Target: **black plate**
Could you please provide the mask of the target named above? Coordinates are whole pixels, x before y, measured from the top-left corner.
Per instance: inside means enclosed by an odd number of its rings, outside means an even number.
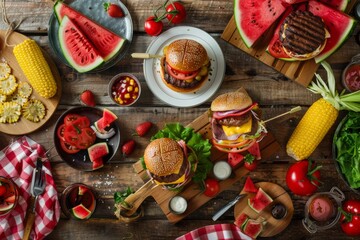
[[[333,140],[332,149],[333,159],[335,159],[335,165],[337,170],[339,174],[342,179],[350,189],[354,191],[355,193],[360,194],[360,188],[352,188],[349,184],[346,178],[342,172],[340,168],[340,165],[337,160],[337,148],[335,143],[338,135],[343,126],[347,120],[348,118],[346,115],[341,121],[337,127],[335,132]]]
[[[69,154],[62,150],[59,139],[56,132],[59,126],[63,124],[64,119],[66,115],[72,113],[81,115],[86,116],[89,118],[91,125],[103,116],[103,110],[97,108],[89,107],[77,107],[70,109],[63,113],[56,123],[54,131],[54,139],[55,147],[60,157],[70,166],[76,169],[84,171],[93,171],[92,167],[92,163],[89,158],[87,150],[81,150],[77,153],[73,154]],[[120,145],[120,128],[118,120],[111,124],[115,131],[115,135],[108,139],[102,139],[96,138],[96,143],[103,142],[107,142],[109,150],[109,154],[103,158],[104,164],[112,159],[117,151]]]

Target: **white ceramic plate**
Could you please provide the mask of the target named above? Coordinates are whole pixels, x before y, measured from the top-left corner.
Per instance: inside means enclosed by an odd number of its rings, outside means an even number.
[[[152,41],[147,50],[147,53],[163,55],[163,48],[172,42],[179,39],[189,39],[194,40],[203,45],[207,52],[211,63],[211,69],[209,75],[209,80],[203,84],[203,85],[197,92],[181,93],[176,92],[167,87],[163,82],[160,75],[160,59],[144,59],[144,74],[146,82],[153,94],[161,100],[170,105],[178,107],[191,107],[199,105],[206,101],[214,95],[222,83],[225,73],[225,63],[224,56],[220,47],[213,37],[212,37],[206,32],[197,28],[185,26],[181,26],[177,27],[173,27],[160,35]]]

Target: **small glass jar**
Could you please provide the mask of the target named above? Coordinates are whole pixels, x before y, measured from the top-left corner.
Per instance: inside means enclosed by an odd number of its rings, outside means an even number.
[[[0,176],[0,183],[2,190],[1,189],[0,202],[0,216],[4,216],[10,213],[16,206],[17,205],[19,196],[18,191],[17,185],[13,182],[11,178]]]
[[[184,197],[180,196],[175,196],[171,198],[169,202],[169,208],[172,213],[177,214],[181,214],[185,212],[187,208],[187,201]]]
[[[133,105],[139,98],[141,94],[141,85],[138,79],[133,75],[129,73],[120,73],[113,77],[110,82],[108,91],[109,95],[113,102],[120,106],[124,106],[124,107]]]
[[[338,209],[343,204],[341,204],[345,197],[342,191],[338,187],[334,187],[328,192],[323,192],[317,193],[311,196],[308,200],[305,206],[305,217],[302,222],[305,228],[311,233],[328,229],[332,227],[339,221],[341,213]],[[321,212],[319,212],[318,208],[321,208]]]
[[[65,188],[61,195],[60,202],[61,208],[63,212],[68,218],[72,218],[80,220],[84,220],[89,219],[94,212],[96,207],[96,200],[95,191],[90,187],[84,184],[80,183],[75,183]]]
[[[350,62],[347,66],[342,73],[342,83],[346,90],[350,92],[354,92],[358,90],[360,90],[360,54],[353,56]]]

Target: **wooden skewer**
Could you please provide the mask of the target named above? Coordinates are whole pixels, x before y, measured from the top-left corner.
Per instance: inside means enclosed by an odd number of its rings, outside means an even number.
[[[134,58],[140,58],[144,59],[155,58],[159,58],[163,57],[162,55],[158,55],[146,53],[133,53],[130,55]]]
[[[301,110],[301,106],[299,106],[292,108],[290,111],[283,113],[272,118],[268,119],[264,121],[263,122],[265,123],[271,121],[275,119],[283,116],[289,114],[294,113]]]

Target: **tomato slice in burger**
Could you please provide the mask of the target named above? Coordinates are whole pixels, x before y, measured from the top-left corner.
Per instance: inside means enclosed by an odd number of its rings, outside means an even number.
[[[74,154],[80,151],[80,149],[62,140],[60,140],[60,145],[63,151],[69,154]]]
[[[195,78],[199,71],[187,72],[186,73],[178,71],[172,68],[171,68],[169,64],[167,64],[167,69],[169,74],[174,78],[181,80],[186,80]]]

